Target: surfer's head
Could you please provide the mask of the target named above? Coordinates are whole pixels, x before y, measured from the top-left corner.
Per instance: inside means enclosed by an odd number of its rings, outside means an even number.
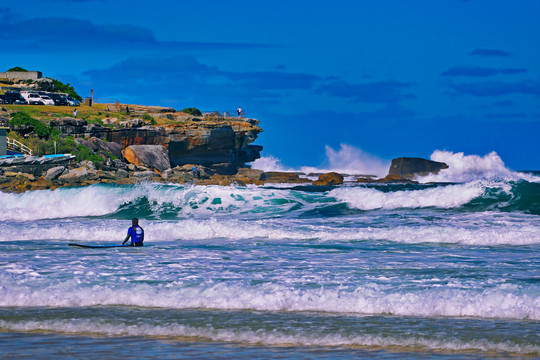
[[[138,226],[138,220],[139,222],[138,218],[133,218],[132,221],[132,225],[133,227]]]

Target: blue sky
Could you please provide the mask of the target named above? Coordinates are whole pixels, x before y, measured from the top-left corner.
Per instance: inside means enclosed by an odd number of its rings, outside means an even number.
[[[339,149],[343,143],[385,160],[401,156],[428,157],[436,149],[482,155],[495,151],[511,169],[540,169],[540,40],[540,1],[457,0],[423,1],[382,0],[378,1],[188,1],[170,0],[152,1],[102,0],[27,0],[23,2],[0,1],[0,71],[19,65],[72,84],[84,98],[94,89],[96,98],[117,98],[120,102],[171,106],[175,108],[197,107],[203,110],[233,110],[241,106],[248,116],[260,119],[264,130],[256,144],[264,145],[263,156],[275,156],[288,166],[323,166],[327,160],[325,148]]]

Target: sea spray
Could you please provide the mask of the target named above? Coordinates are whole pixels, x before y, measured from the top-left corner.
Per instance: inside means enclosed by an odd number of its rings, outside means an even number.
[[[462,152],[454,153],[446,151],[435,150],[431,156],[431,160],[445,163],[449,166],[448,169],[441,170],[437,175],[430,175],[418,178],[422,183],[431,182],[468,182],[477,180],[500,181],[516,181],[522,179],[531,182],[540,182],[540,177],[523,173],[513,171],[507,168],[503,161],[496,152],[492,152],[484,156],[474,155],[466,155]]]

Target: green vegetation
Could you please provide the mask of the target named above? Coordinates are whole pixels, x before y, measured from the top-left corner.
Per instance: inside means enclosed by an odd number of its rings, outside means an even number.
[[[33,128],[32,132],[40,138],[46,139],[50,136],[51,132],[51,128],[37,120],[32,117],[26,113],[22,112],[16,112],[11,115],[10,124],[18,126],[28,126]]]
[[[40,156],[48,154],[54,154],[55,150],[54,144],[56,141],[56,153],[63,154],[69,153],[75,156],[77,161],[89,160],[97,164],[101,164],[104,160],[103,158],[95,154],[87,147],[76,143],[73,137],[69,136],[64,138],[56,134],[47,141],[41,139],[35,138],[30,142],[35,153],[35,155]]]
[[[188,114],[195,116],[202,116],[202,112],[198,109],[193,107],[189,108],[186,108],[182,110],[181,111]]]
[[[53,86],[52,91],[55,92],[65,93],[77,100],[81,101],[83,100],[82,98],[69,83],[65,84],[56,79],[52,79],[53,83]]]
[[[16,66],[18,67],[16,67],[12,68],[6,71],[9,72],[27,72],[29,71],[21,67]]]
[[[90,160],[97,164],[103,163],[104,158],[93,153],[90,149],[83,145],[77,144],[72,136],[63,137],[55,130],[24,112],[21,111],[11,114],[10,124],[17,126],[29,126],[33,129],[27,136],[23,136],[15,131],[10,131],[9,136],[32,148],[34,155],[39,156],[55,153],[55,141],[56,143],[56,153],[70,153],[75,155],[77,161]],[[106,156],[114,160],[116,158],[107,151]]]
[[[150,116],[148,113],[144,113],[142,117],[142,120],[146,122],[150,122],[151,125],[156,125],[156,121],[154,117]]]

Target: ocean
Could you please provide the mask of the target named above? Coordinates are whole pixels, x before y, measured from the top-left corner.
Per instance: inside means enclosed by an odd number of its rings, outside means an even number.
[[[539,358],[540,350],[540,172],[476,171],[463,176],[428,177],[420,184],[346,184],[342,186],[278,185],[231,187],[142,183],[135,185],[97,185],[13,194],[0,193],[0,357],[6,359],[63,359],[96,358],[178,359],[185,358],[216,359],[339,359],[360,358],[402,359],[406,358],[437,359]],[[67,243],[96,244],[121,244],[134,216],[145,230],[145,248],[88,249],[69,247]],[[452,183],[430,183],[439,179]]]

